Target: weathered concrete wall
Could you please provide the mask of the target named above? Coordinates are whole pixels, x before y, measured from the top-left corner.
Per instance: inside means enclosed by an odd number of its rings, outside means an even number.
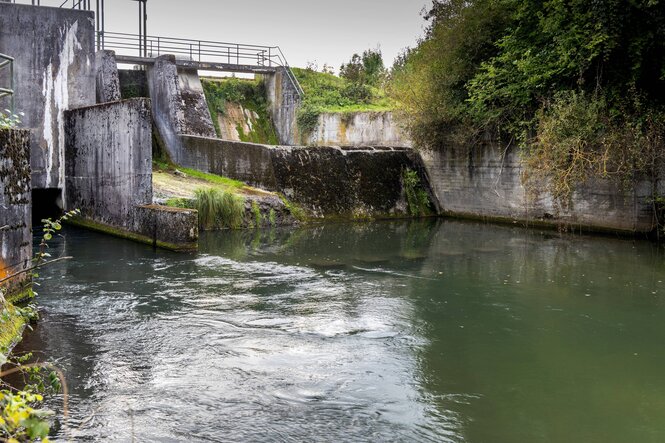
[[[158,211],[151,209],[152,199],[152,123],[149,99],[131,99],[72,110],[65,113],[66,123],[66,176],[67,182],[66,209],[81,209],[81,217],[78,223],[84,226],[155,245],[176,249],[195,249],[198,236],[196,211]],[[184,238],[188,241],[183,244],[176,243]]]
[[[272,163],[272,149],[277,149],[264,145],[193,136],[182,136],[183,153],[180,164],[183,166],[240,180],[254,186],[270,190],[278,190],[279,186],[274,171]]]
[[[152,204],[137,206],[132,231],[144,236],[152,246],[175,250],[189,250],[196,249],[199,235],[198,226],[198,214],[196,210],[169,207]]]
[[[28,131],[0,129],[0,279],[24,270],[28,268],[31,262],[32,254],[31,209],[31,176],[29,154],[30,156],[30,135]],[[21,298],[24,282],[29,278],[29,274],[23,274],[1,286],[7,291],[8,299]]]
[[[286,68],[281,68],[274,74],[268,74],[264,75],[264,81],[266,86],[267,96],[270,107],[270,111],[278,136],[280,144],[287,145],[293,145],[298,144],[299,136],[297,125],[297,111],[300,105],[300,98],[297,91],[285,71]]]
[[[32,184],[34,188],[64,188],[64,123],[63,110],[95,104],[95,72],[94,49],[95,45],[94,16],[92,12],[62,8],[39,7],[27,5],[0,3],[0,52],[15,57],[15,98],[16,110],[26,113],[20,126],[33,129],[31,148]],[[6,103],[0,103],[4,109]]]
[[[66,174],[67,180],[66,209],[80,208],[84,217],[113,226],[124,227],[130,226],[134,206],[150,204],[152,199],[152,148],[149,100],[143,99],[133,99],[127,101],[117,102],[82,108],[66,112]]]
[[[210,138],[182,136],[184,149],[183,166],[189,167],[241,180],[262,188],[282,192],[291,200],[320,216],[361,217],[394,216],[406,215],[407,209],[402,180],[402,174],[406,168],[418,171],[421,175],[421,182],[427,186],[427,177],[416,153],[411,148],[296,147],[274,146],[228,141]]]
[[[364,112],[351,114],[325,113],[319,116],[317,128],[308,137],[307,144],[315,146],[328,146],[332,145],[349,146],[411,146],[411,143],[405,133],[396,123],[391,112]]]
[[[142,97],[146,98],[150,96],[147,78],[147,70],[132,69],[134,70],[119,69],[118,71],[121,94],[121,98],[125,99]]]
[[[579,186],[573,194],[571,208],[563,210],[559,209],[549,194],[544,191],[537,196],[527,190],[522,182],[523,167],[517,149],[509,149],[504,153],[504,147],[492,144],[481,144],[472,149],[449,146],[444,149],[420,151],[428,172],[434,192],[444,213],[454,215],[494,218],[521,221],[529,220],[545,224],[560,225],[570,225],[595,230],[605,230],[635,232],[650,232],[654,226],[650,203],[650,184],[641,182],[633,191],[626,192],[610,181],[598,180]]]
[[[165,149],[174,162],[179,163],[183,148],[179,138],[179,134],[187,134],[214,138],[216,134],[197,72],[190,70],[178,70],[175,61],[175,57],[171,55],[164,55],[156,59],[154,64],[148,68],[147,74],[148,84],[155,124]]]
[[[114,51],[106,50],[101,50],[96,53],[95,61],[96,69],[96,95],[97,103],[104,103],[121,100],[120,84],[116,60]]]

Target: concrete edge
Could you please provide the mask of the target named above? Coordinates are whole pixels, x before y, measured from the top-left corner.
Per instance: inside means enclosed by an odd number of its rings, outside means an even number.
[[[198,249],[198,244],[190,245],[174,244],[159,240],[155,240],[150,237],[130,231],[126,229],[113,226],[80,217],[68,219],[65,223],[75,226],[125,239],[168,250],[175,252],[192,252]]]

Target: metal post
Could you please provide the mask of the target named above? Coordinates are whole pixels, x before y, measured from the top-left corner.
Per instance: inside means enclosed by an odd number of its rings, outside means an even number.
[[[99,32],[100,28],[100,13],[99,15],[100,7],[100,0],[96,0],[96,11],[95,15],[96,23],[96,27],[97,49],[98,51],[102,49],[101,44]]]
[[[104,0],[101,0],[101,45],[102,49],[105,49],[105,9]]]
[[[13,61],[11,61],[9,67],[10,65],[10,88],[12,91],[12,93],[10,97],[10,107],[12,115],[15,111],[15,107],[14,80],[14,68]]]
[[[143,6],[143,20],[144,42],[144,51],[145,49],[144,57],[147,57],[147,0],[142,0]]]

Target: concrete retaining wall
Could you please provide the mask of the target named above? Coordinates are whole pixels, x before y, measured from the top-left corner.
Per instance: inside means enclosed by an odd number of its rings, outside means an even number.
[[[94,49],[95,45],[94,16],[92,12],[62,8],[40,7],[20,4],[0,3],[0,52],[15,57],[15,110],[25,112],[21,127],[33,129],[31,148],[32,184],[34,188],[64,188],[64,111],[71,108],[95,104],[95,69]],[[5,108],[7,104],[0,100],[0,107]]]
[[[517,149],[511,148],[504,152],[504,147],[493,144],[481,144],[470,149],[451,146],[438,150],[420,151],[430,177],[433,190],[444,213],[452,215],[535,222],[553,225],[571,225],[598,231],[602,230],[636,232],[650,232],[653,228],[653,215],[649,201],[651,193],[650,184],[645,182],[639,183],[633,191],[625,191],[611,181],[595,180],[578,187],[573,194],[571,208],[564,210],[558,209],[550,195],[543,191],[537,196],[530,195],[522,182],[523,169]]]
[[[351,146],[412,146],[404,131],[395,123],[392,112],[363,112],[350,114],[330,113],[324,113],[319,116],[317,127],[307,139],[307,144],[315,146],[328,146],[332,145]]]
[[[276,73],[264,75],[264,79],[270,108],[270,113],[274,122],[280,144],[287,145],[296,145],[299,141],[299,133],[297,127],[297,113],[300,103],[300,98],[297,91],[291,82],[284,68],[280,68]]]
[[[0,129],[0,279],[24,270],[30,266],[32,255],[31,209],[31,175],[29,158],[30,150],[30,135],[28,131]],[[3,285],[7,292],[8,299],[13,300],[22,298],[25,283],[29,278],[29,274],[22,274]]]
[[[82,212],[78,223],[84,226],[170,249],[195,249],[198,236],[196,211],[160,211],[151,207],[152,201],[152,123],[149,99],[132,99],[73,110],[65,113],[66,123],[66,176],[67,182],[66,205],[68,209],[79,208]]]
[[[421,172],[421,182],[427,184],[427,178],[416,153],[408,148],[382,148],[298,147],[272,146],[187,136],[180,137],[184,147],[183,166],[197,169],[237,179],[265,189],[282,192],[291,200],[320,216],[336,216],[347,218],[394,216],[406,215],[407,209],[402,180],[402,172],[407,168]]]

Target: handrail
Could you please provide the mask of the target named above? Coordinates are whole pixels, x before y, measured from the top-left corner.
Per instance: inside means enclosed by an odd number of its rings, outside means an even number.
[[[0,98],[8,96],[10,97],[10,112],[13,114],[15,110],[14,101],[14,65],[14,58],[4,54],[0,53],[0,72],[8,66],[9,68],[9,88],[0,87]]]
[[[288,78],[301,98],[305,94],[281,50],[278,46],[270,46],[201,40],[195,40],[171,37],[155,36],[142,36],[133,34],[114,32],[103,32],[97,37],[103,44],[103,49],[112,49],[124,55],[131,55],[126,52],[138,52],[139,57],[150,58],[155,58],[161,55],[170,54],[184,56],[199,63],[208,62],[217,62],[232,65],[249,65],[259,67],[279,67],[284,68]]]

